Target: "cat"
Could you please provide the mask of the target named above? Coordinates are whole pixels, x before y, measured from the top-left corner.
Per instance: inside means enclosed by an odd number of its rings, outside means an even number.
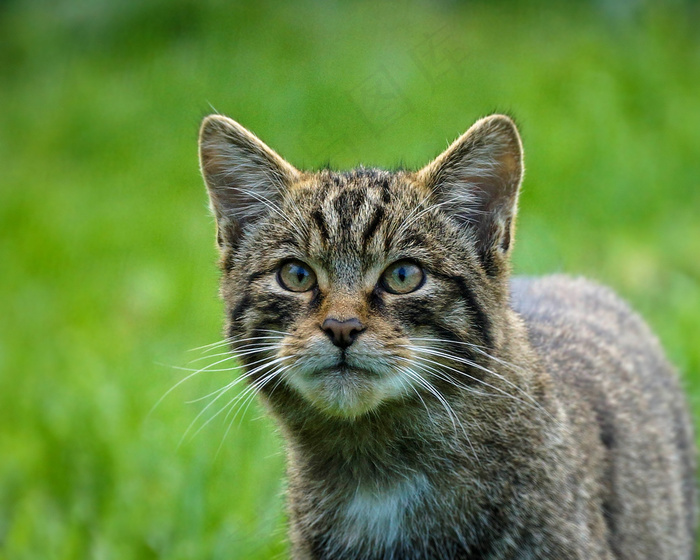
[[[676,376],[655,337],[641,319],[609,290],[590,281],[562,276],[510,279],[510,260],[524,156],[519,132],[510,117],[495,114],[478,121],[433,161],[417,172],[359,168],[346,172],[297,170],[247,130],[226,116],[205,117],[200,133],[200,163],[216,220],[222,272],[221,293],[226,309],[226,333],[249,382],[277,422],[286,444],[290,551],[294,559],[360,560],[463,559],[650,560],[693,559],[696,517],[695,452],[691,421]]]

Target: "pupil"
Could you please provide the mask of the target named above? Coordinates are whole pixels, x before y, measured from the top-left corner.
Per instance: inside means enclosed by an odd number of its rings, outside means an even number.
[[[298,283],[301,284],[304,280],[306,276],[306,272],[305,270],[301,268],[297,268],[297,270],[296,274]]]
[[[406,277],[406,271],[404,267],[400,267],[397,272],[397,275],[400,282],[402,283],[405,281]]]

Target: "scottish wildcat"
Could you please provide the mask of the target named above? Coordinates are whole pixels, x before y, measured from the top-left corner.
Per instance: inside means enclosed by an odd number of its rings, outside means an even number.
[[[294,559],[558,559],[690,560],[693,556],[696,512],[694,443],[690,421],[676,378],[657,341],[644,323],[608,290],[584,280],[561,276],[510,280],[508,263],[523,167],[521,141],[512,120],[499,114],[480,120],[432,163],[417,172],[358,169],[346,173],[298,171],[236,122],[218,115],[205,118],[200,135],[201,166],[217,222],[228,336],[249,378],[281,428],[287,446],[290,535]]]

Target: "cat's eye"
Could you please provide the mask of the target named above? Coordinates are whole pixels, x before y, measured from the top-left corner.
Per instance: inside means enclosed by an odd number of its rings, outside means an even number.
[[[405,294],[413,292],[422,286],[425,279],[425,275],[423,271],[416,263],[406,260],[402,260],[392,264],[383,273],[381,279],[381,284],[386,291],[396,294]]]
[[[316,277],[311,267],[300,261],[296,260],[291,260],[282,264],[278,270],[277,279],[280,285],[287,290],[295,292],[305,292],[313,288],[316,284]]]

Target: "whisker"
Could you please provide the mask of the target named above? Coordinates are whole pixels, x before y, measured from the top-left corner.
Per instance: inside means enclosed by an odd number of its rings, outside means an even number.
[[[286,346],[285,344],[271,343],[264,343],[260,344],[251,344],[238,347],[234,349],[230,349],[225,352],[204,356],[191,360],[188,365],[204,360],[229,355],[233,355],[237,356],[244,355],[240,350],[249,350],[253,349],[258,350],[262,350],[272,348],[280,348]]]
[[[409,368],[406,368],[406,372],[417,382],[434,396],[444,407],[452,421],[453,427],[456,432],[456,415],[451,407],[437,389],[425,379]]]
[[[204,396],[191,400],[185,402],[188,404],[192,404],[206,399],[224,390],[237,384],[241,381],[246,379],[258,372],[258,367],[253,370],[247,372],[233,380],[233,381],[222,388],[216,390]],[[270,358],[266,357],[247,364],[246,367],[254,366],[263,362],[268,362]],[[223,371],[234,371],[239,368],[244,367],[239,365],[229,370],[220,370]]]
[[[229,408],[230,404],[237,402],[243,395],[250,394],[253,396],[257,394],[256,385],[262,380],[258,380],[250,386],[242,393],[234,398],[223,406],[193,433],[190,439],[194,439],[202,430],[216,418]],[[264,380],[274,376],[275,372],[267,374],[261,379]]]
[[[248,340],[252,340],[258,338],[258,337],[241,338],[236,336],[228,336],[218,341],[190,349],[189,352],[194,351],[220,346],[226,344],[233,342],[242,342]],[[280,334],[289,334],[287,333],[283,333],[280,331],[271,331]],[[267,329],[260,329],[261,332],[263,332]]]
[[[286,331],[281,331],[272,329],[268,329],[256,328],[255,331],[272,333],[291,337],[295,336],[291,333]]]
[[[415,393],[423,405],[430,420],[430,421],[434,423],[429,408],[427,404],[420,393],[414,385],[406,382],[401,375],[399,379],[404,387],[410,387]],[[404,374],[408,377],[413,378],[412,373],[416,373],[408,368],[401,368],[400,372],[403,376]]]
[[[476,382],[486,386],[520,403],[534,408],[541,409],[539,406],[535,407],[531,404],[502,389],[476,377],[472,376],[465,372],[442,363],[422,356],[415,356],[415,359],[419,360],[422,362],[432,364],[449,370],[460,375],[468,378]]]
[[[483,346],[476,344],[463,341],[427,337],[423,338],[419,337],[411,337],[411,340],[434,342],[442,342],[452,344],[464,345],[474,350],[480,354],[493,360],[498,363],[506,366],[517,372],[525,371],[523,368],[492,355],[485,351]]]
[[[292,366],[287,366],[283,368],[278,368],[257,382],[252,385],[253,389],[254,389],[246,400],[248,404],[241,404],[241,407],[245,406],[241,415],[241,419],[244,417],[250,405],[253,401],[255,397],[261,390],[261,389],[281,373]],[[232,421],[233,422],[239,413],[241,409],[239,407],[239,411],[233,416]]]
[[[289,365],[288,366],[278,367],[272,373],[272,377],[279,377],[274,387],[270,390],[271,395],[283,380],[281,373],[293,366]],[[238,412],[232,417],[223,436],[216,453],[215,458],[217,457],[231,429],[240,410],[240,406]],[[226,406],[229,410],[224,418],[224,422],[226,422],[236,404],[245,393],[245,392],[238,397],[229,401]],[[251,393],[253,398],[260,391],[264,385],[270,381],[266,380],[264,384],[259,385],[256,390]],[[245,416],[250,402],[241,415],[241,419]],[[249,401],[252,402],[252,397]]]
[[[476,461],[480,462],[479,458],[471,442],[463,423],[443,395],[431,384],[421,376],[410,368],[404,368],[407,374],[432,394],[434,395],[445,409],[451,420],[455,434],[457,433],[457,424],[459,424],[460,428],[474,455]]]
[[[228,337],[225,339],[208,344],[193,348],[186,351],[191,352],[205,349],[218,347],[228,343],[233,339]]]
[[[218,348],[236,343],[239,343],[257,340],[271,339],[271,340],[284,338],[284,336],[254,336],[252,337],[241,338],[235,337],[227,337],[219,341],[206,345],[190,349],[188,352],[202,350],[204,354],[208,354]],[[283,333],[280,331],[270,331],[279,335],[288,335],[288,333]],[[267,329],[261,329],[261,332],[265,332]]]
[[[233,382],[229,383],[225,391],[222,391],[215,397],[204,407],[190,424],[181,438],[178,446],[181,445],[199,418],[229,390],[241,379],[238,379]],[[246,373],[246,377],[248,377],[267,367],[269,367],[286,359],[291,358],[291,356],[284,356],[286,357],[276,358],[265,364],[251,371]]]
[[[429,390],[432,394],[436,396],[448,413],[452,418],[453,429],[457,434],[457,428],[455,422],[459,423],[463,434],[478,464],[480,460],[474,448],[467,432],[463,424],[453,409],[448,403],[446,399],[441,395],[439,391],[435,388],[419,374],[410,368],[405,368],[405,370],[409,375],[411,377],[424,387]]]
[[[229,188],[251,197],[262,203],[265,206],[271,211],[279,216],[287,222],[294,229],[298,228],[304,230],[299,225],[294,223],[281,209],[278,205],[270,200],[266,197],[250,189],[244,189],[232,186],[229,186]]]
[[[395,235],[398,236],[402,234],[409,227],[424,215],[429,212],[440,207],[460,201],[462,197],[452,197],[452,198],[435,203],[428,206],[420,212],[414,216],[411,220],[406,219],[402,225],[398,230]]]
[[[499,379],[516,390],[534,404],[540,410],[551,416],[535,399],[520,387],[502,375],[482,365],[462,357],[430,348],[417,346],[410,348],[414,351],[445,358],[480,370],[490,374]],[[500,388],[492,387],[500,391]]]
[[[434,193],[430,192],[422,199],[416,205],[406,217],[402,222],[396,222],[393,228],[388,232],[387,237],[392,238],[396,237],[398,231],[402,231],[405,223],[417,212],[421,209],[426,201],[434,195]]]
[[[191,368],[184,368],[176,366],[167,366],[173,369],[187,371],[193,371],[193,372],[179,381],[163,394],[153,406],[146,416],[148,417],[160,404],[164,399],[178,387],[188,380],[205,371],[213,371],[209,368],[232,359],[236,356],[232,355],[200,369],[194,370],[194,372]]]
[[[231,368],[224,368],[212,369],[212,366],[217,365],[226,361],[254,354],[259,354],[267,350],[279,349],[279,345],[275,344],[269,345],[258,345],[243,352],[233,352],[233,351],[220,354],[218,355],[228,355],[228,357],[204,368],[198,369],[179,366],[167,366],[173,369],[184,371],[192,371],[201,372],[205,371],[210,372],[215,372],[234,371],[241,366],[237,365]]]
[[[453,378],[437,368],[426,363],[421,363],[420,365],[421,369],[425,369],[430,374],[435,376],[439,379],[461,390],[464,390],[472,394],[479,396],[493,398],[498,398],[511,397],[510,393],[507,395],[495,394],[488,392],[483,392],[464,384],[459,383]],[[407,358],[401,358],[404,360],[412,364],[414,363]]]

